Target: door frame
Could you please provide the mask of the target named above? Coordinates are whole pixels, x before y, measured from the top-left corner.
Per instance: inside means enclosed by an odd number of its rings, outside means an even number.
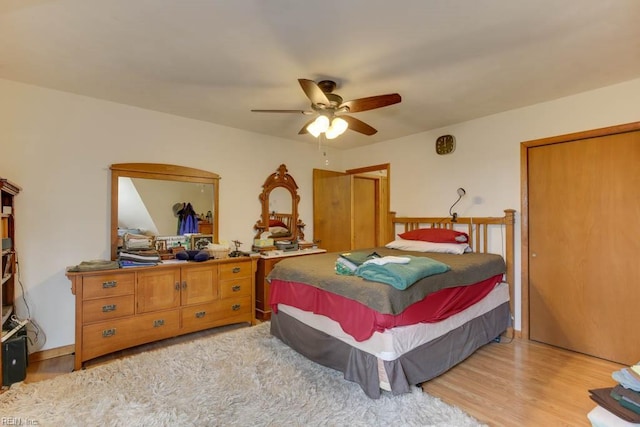
[[[640,121],[631,123],[595,129],[539,139],[521,142],[520,156],[521,176],[521,329],[520,333],[522,338],[530,339],[529,298],[529,216],[528,189],[529,185],[528,180],[528,163],[529,149],[536,147],[611,135],[637,131],[640,130]]]
[[[379,172],[384,174],[386,178],[384,181],[385,183],[384,188],[380,188],[379,193],[383,194],[379,204],[377,207],[377,240],[386,239],[391,232],[388,228],[390,223],[390,197],[391,179],[390,162],[358,168],[345,170],[345,173],[355,176],[355,175]],[[378,179],[378,183],[382,182]]]

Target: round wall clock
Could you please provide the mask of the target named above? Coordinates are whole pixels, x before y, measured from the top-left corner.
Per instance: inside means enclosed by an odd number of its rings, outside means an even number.
[[[443,135],[438,137],[435,145],[436,153],[440,155],[448,154],[452,153],[455,149],[455,137],[452,135]]]

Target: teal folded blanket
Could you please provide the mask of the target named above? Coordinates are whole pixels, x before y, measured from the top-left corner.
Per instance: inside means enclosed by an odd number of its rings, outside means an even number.
[[[367,280],[385,283],[390,285],[399,290],[405,290],[422,278],[437,274],[443,273],[451,269],[448,265],[430,258],[410,256],[405,256],[410,258],[410,262],[406,264],[402,264],[390,263],[382,265],[378,265],[373,263],[361,264],[354,274]]]

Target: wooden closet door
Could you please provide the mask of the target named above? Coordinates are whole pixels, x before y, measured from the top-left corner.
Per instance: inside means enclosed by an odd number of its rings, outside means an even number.
[[[637,131],[528,148],[529,324],[529,335],[531,339],[625,364],[636,364],[640,358],[640,331],[638,327],[640,316],[640,132]]]
[[[352,249],[370,248],[378,246],[377,208],[378,204],[378,188],[377,181],[371,178],[355,176],[353,180],[353,231],[354,229]]]
[[[346,251],[351,249],[352,224],[352,176],[346,173],[326,170],[313,169],[313,211],[314,239],[320,247],[330,252],[339,251]]]

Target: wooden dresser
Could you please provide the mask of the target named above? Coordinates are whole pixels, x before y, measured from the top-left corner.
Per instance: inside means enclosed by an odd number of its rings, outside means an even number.
[[[75,369],[81,369],[83,362],[105,354],[146,343],[217,326],[246,322],[255,324],[255,299],[254,286],[257,264],[257,258],[244,257],[213,260],[202,262],[170,263],[153,267],[120,269],[85,272],[66,272],[71,282],[71,289],[76,298]]]
[[[277,263],[286,258],[296,256],[304,256],[322,253],[326,253],[325,249],[310,248],[296,251],[287,252],[281,251],[270,251],[262,253],[258,260],[258,264],[255,281],[255,291],[256,297],[255,315],[258,319],[265,320],[269,320],[271,316],[271,309],[269,304],[270,294],[270,285],[266,279]]]

